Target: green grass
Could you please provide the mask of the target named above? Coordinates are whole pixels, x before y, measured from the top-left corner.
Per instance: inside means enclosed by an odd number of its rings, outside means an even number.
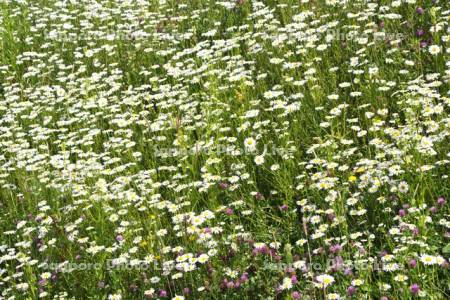
[[[300,299],[370,299],[445,299],[449,297],[449,162],[449,117],[448,6],[445,1],[223,1],[43,1],[20,2],[0,1],[0,263],[0,299]],[[330,285],[320,283],[321,275],[333,276]],[[248,149],[249,137],[257,143],[254,152]],[[111,266],[111,262],[127,264],[128,268]]]

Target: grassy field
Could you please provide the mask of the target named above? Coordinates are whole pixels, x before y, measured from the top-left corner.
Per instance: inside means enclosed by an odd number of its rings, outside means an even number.
[[[447,0],[364,1],[360,0],[223,0],[123,0],[0,0],[0,299],[382,299],[448,299],[450,295],[450,186],[449,9]]]

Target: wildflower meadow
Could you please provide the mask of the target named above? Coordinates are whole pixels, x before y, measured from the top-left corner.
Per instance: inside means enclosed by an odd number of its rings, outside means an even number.
[[[0,300],[7,299],[171,299],[263,299],[267,300],[364,299],[450,299],[450,63],[449,36],[450,4],[443,0],[0,0]]]

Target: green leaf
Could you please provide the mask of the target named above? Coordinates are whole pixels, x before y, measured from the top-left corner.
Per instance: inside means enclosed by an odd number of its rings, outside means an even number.
[[[442,250],[443,254],[450,254],[450,243],[448,243]]]

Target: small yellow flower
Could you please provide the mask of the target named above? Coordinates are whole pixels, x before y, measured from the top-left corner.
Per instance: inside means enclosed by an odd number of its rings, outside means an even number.
[[[350,177],[349,175],[348,181],[351,182],[355,182],[357,179],[357,177],[353,175],[351,175]]]
[[[240,92],[236,90],[235,93],[236,91],[236,96],[239,101],[241,101],[245,98],[244,97]]]

